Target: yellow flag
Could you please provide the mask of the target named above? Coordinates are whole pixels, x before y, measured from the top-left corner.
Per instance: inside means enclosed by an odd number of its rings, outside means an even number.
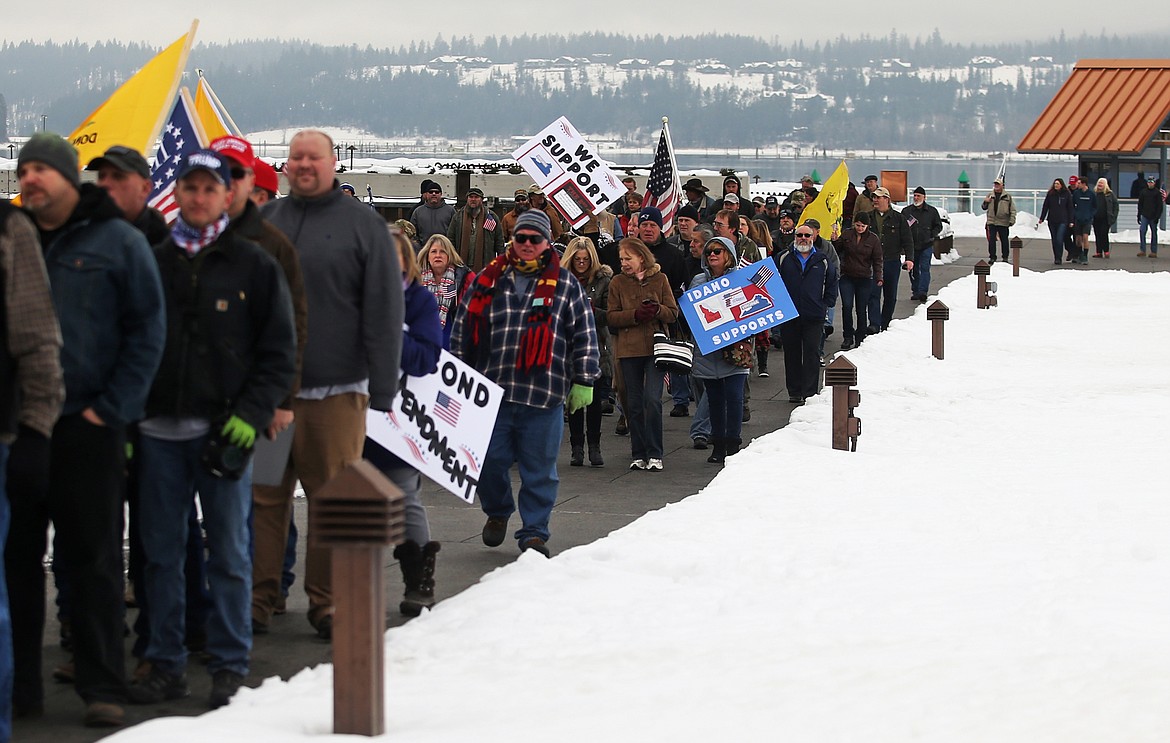
[[[126,146],[145,154],[152,151],[157,135],[170,111],[198,24],[197,20],[192,23],[190,31],[153,58],[121,86],[77,127],[68,138],[78,151],[81,168],[115,144]]]
[[[831,176],[824,183],[816,199],[804,208],[800,217],[801,221],[810,218],[814,218],[821,224],[820,233],[825,239],[829,239],[836,223],[839,232],[843,214],[843,203],[849,182],[848,169],[845,162],[843,160]]]
[[[194,101],[195,111],[202,123],[209,142],[227,135],[241,136],[239,131],[205,78],[200,74]]]

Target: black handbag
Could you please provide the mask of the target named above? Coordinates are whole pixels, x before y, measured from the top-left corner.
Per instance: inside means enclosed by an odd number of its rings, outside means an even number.
[[[655,367],[662,371],[678,374],[690,374],[693,368],[694,344],[689,341],[673,338],[663,330],[653,333],[653,356]]]

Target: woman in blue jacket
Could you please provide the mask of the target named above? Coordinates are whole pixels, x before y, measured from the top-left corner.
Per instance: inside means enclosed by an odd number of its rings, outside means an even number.
[[[416,469],[367,437],[362,455],[387,476],[403,492],[405,507],[405,541],[394,548],[393,556],[399,561],[405,586],[404,598],[399,606],[400,612],[409,616],[416,616],[434,604],[434,574],[439,542],[430,540],[429,523],[420,499],[421,475]],[[436,372],[443,342],[437,303],[429,290],[421,285],[419,267],[409,240],[399,229],[391,227],[392,239],[399,252],[399,261],[403,269],[405,316],[400,367],[402,375],[424,376]]]

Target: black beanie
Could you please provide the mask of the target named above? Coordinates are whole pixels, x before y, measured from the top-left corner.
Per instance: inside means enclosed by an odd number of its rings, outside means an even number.
[[[77,150],[57,133],[41,132],[32,136],[22,148],[18,158],[18,169],[26,162],[35,161],[43,163],[60,172],[75,189],[80,189],[80,168]]]

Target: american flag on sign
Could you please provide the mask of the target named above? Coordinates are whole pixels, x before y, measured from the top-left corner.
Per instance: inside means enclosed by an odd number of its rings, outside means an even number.
[[[771,261],[762,261],[760,267],[751,278],[751,283],[760,288],[763,289],[766,283],[775,275],[770,265]]]
[[[184,96],[179,96],[162,134],[151,171],[152,189],[147,204],[161,212],[169,225],[178,215],[178,207],[174,200],[173,193],[177,176],[185,156],[202,148],[193,123],[194,115],[187,107]]]
[[[673,222],[678,208],[681,191],[678,173],[670,143],[667,125],[664,121],[659,143],[647,183],[647,190],[644,200],[644,206],[658,207],[663,217],[663,231],[667,233],[673,226]]]
[[[461,408],[461,403],[440,391],[437,394],[435,407],[433,413],[451,426],[457,426]]]

